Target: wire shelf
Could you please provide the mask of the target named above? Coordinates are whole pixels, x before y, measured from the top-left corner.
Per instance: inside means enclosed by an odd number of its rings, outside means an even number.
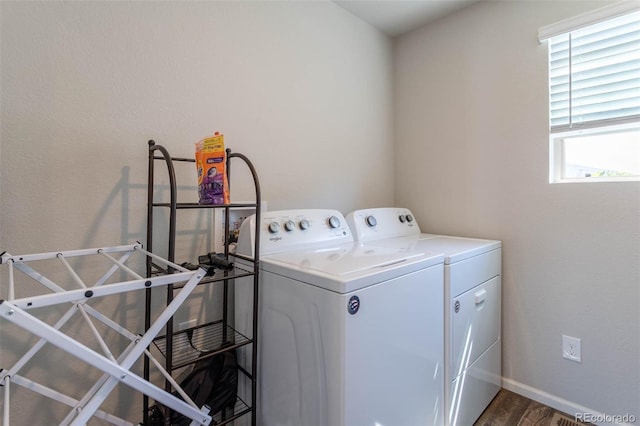
[[[231,270],[225,270],[215,269],[215,273],[211,276],[206,276],[201,280],[200,284],[204,284],[221,281],[234,279],[249,276],[253,276],[255,272],[248,268],[237,264],[235,264]],[[164,275],[169,273],[167,268],[155,263],[151,263],[152,276]],[[182,282],[174,285],[173,289],[179,289],[183,286]]]
[[[220,426],[232,423],[235,420],[251,412],[252,408],[238,396],[232,408],[226,408],[218,412],[213,414],[210,425]],[[156,405],[150,408],[149,416],[154,419],[149,423],[154,425],[160,423],[164,423],[169,414],[170,410],[165,407]]]
[[[251,411],[251,407],[247,404],[241,399],[237,398],[236,402],[233,409],[229,409],[223,410],[213,416],[212,425],[221,425],[228,424]]]
[[[215,270],[204,265],[207,274],[198,284],[220,283],[223,293],[219,303],[222,307],[222,318],[218,321],[179,331],[173,329],[173,319],[168,324],[166,334],[153,340],[153,352],[159,352],[164,358],[165,368],[169,374],[177,373],[177,369],[185,368],[180,374],[184,374],[197,361],[250,344],[251,360],[251,373],[239,366],[237,370],[248,378],[250,389],[247,398],[251,403],[256,400],[257,347],[254,340],[246,337],[228,325],[229,286],[235,278],[253,277],[253,319],[246,333],[257,339],[258,278],[259,240],[257,237],[254,248],[256,259],[246,259],[250,266],[243,267],[237,263],[227,270],[218,269],[230,265],[217,265]],[[231,174],[232,159],[238,159],[248,167],[253,179],[256,201],[252,203],[231,203],[219,205],[206,205],[190,202],[177,202],[178,188],[174,166],[174,162],[195,163],[195,158],[172,157],[164,147],[149,140],[149,168],[147,210],[147,248],[151,252],[154,226],[154,209],[159,208],[169,208],[168,229],[167,259],[176,262],[176,221],[177,211],[185,209],[222,209],[225,216],[224,240],[227,245],[230,239],[229,214],[231,210],[248,208],[256,210],[255,230],[257,235],[260,221],[261,204],[260,187],[256,171],[250,160],[242,154],[226,149],[227,179]],[[157,159],[166,163],[169,180],[169,202],[154,202],[154,164]],[[215,414],[211,424],[220,425],[231,423],[240,416],[251,413],[251,426],[256,426],[256,410],[239,399],[234,407],[224,410],[224,414]],[[162,267],[147,260],[147,277],[176,273],[178,267]],[[152,303],[152,293],[149,289],[146,293],[145,308],[145,324],[150,323]],[[166,298],[168,304],[172,302],[174,290],[181,290],[184,284],[179,281],[167,287]],[[147,424],[150,414],[149,398],[145,396],[143,402],[143,424]],[[146,357],[144,367],[144,378],[148,380],[150,376],[150,360]],[[226,244],[224,256],[228,262],[233,255]],[[185,263],[177,266],[190,269],[192,260],[186,259]],[[165,388],[172,387],[171,380],[165,379]]]
[[[224,325],[222,321],[218,321],[196,327],[179,331],[173,334],[172,354],[173,368],[176,369],[188,365],[198,359],[212,356],[218,353],[230,350],[252,343],[252,340],[235,330],[230,325]],[[166,356],[167,342],[166,335],[155,338],[154,343],[163,356]]]

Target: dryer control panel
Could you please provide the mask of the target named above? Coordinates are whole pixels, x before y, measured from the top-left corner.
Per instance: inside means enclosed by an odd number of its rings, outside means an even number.
[[[326,244],[347,243],[354,241],[351,231],[345,218],[339,211],[327,209],[299,209],[294,210],[267,211],[262,214],[259,227],[260,237],[260,248],[261,254],[268,254]],[[243,255],[253,257],[253,250],[255,238],[255,214],[243,221],[240,231],[236,252]]]
[[[381,239],[407,236],[420,234],[420,229],[413,215],[409,209],[403,208],[374,208],[370,209],[357,210],[348,214],[346,218],[357,242],[367,242]]]

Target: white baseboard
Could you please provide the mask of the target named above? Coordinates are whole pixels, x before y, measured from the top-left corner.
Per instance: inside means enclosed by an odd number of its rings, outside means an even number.
[[[594,424],[603,426],[618,425],[632,425],[638,420],[633,415],[628,421],[623,419],[623,415],[619,415],[614,416],[602,413],[573,402],[521,383],[508,378],[502,377],[502,387],[508,390],[526,397],[572,416],[574,420],[581,420],[573,417],[580,413],[583,416],[590,416],[587,420]]]

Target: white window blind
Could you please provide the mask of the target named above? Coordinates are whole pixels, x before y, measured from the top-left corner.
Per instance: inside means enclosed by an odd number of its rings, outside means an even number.
[[[552,37],[549,41],[550,117],[551,133],[586,128],[592,128],[640,121],[640,11],[629,14]]]

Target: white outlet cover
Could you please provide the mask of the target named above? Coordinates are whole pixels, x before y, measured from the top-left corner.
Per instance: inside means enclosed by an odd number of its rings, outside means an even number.
[[[581,339],[570,336],[562,335],[562,352],[563,358],[576,362],[581,363]]]

